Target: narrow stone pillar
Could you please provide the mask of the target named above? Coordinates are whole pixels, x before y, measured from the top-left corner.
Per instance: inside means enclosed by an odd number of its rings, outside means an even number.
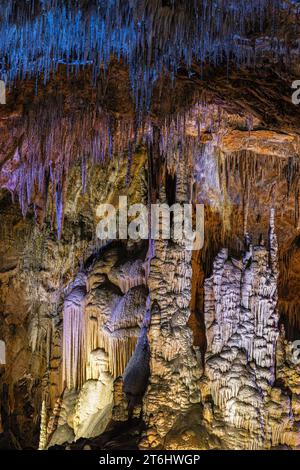
[[[147,429],[140,444],[141,448],[150,448],[160,447],[164,438],[173,426],[180,414],[184,414],[191,405],[200,402],[200,393],[199,389],[200,371],[193,345],[192,332],[187,324],[190,315],[191,285],[192,269],[191,265],[192,251],[187,250],[184,242],[160,239],[155,241],[155,255],[152,260],[148,282],[151,302],[151,321],[148,335],[150,348],[150,374],[149,385],[144,400],[143,411]],[[178,166],[176,186],[176,202],[188,202],[188,186],[187,169],[182,161]],[[161,189],[161,202],[165,202],[165,190]]]

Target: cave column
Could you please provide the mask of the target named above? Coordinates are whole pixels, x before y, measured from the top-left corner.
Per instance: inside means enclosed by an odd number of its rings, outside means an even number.
[[[179,415],[184,414],[191,405],[200,402],[199,382],[200,378],[200,371],[193,345],[192,332],[187,324],[190,314],[191,286],[192,268],[191,264],[192,254],[182,241],[155,239],[155,255],[152,260],[148,282],[151,302],[151,321],[148,335],[151,355],[150,362],[151,373],[148,388],[144,400],[144,419],[147,425],[147,430],[140,444],[142,448],[154,448],[160,446],[164,438],[174,425]],[[189,202],[188,169],[183,158],[178,165],[176,185],[176,202]],[[160,192],[160,202],[165,202],[165,190],[163,187]]]

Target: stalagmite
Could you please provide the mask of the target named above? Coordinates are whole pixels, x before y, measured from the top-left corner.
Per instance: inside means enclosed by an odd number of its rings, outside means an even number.
[[[43,400],[42,405],[41,415],[40,432],[39,445],[38,449],[40,450],[44,450],[46,448],[47,442],[47,413],[46,402],[47,401]]]
[[[105,429],[111,417],[113,402],[113,378],[108,371],[108,356],[104,350],[99,349],[93,352],[93,359],[97,364],[99,374],[97,380],[87,380],[81,389],[76,403],[74,419],[73,421],[74,425],[75,439],[82,437],[91,437],[100,435]]]
[[[275,211],[271,208],[270,215],[269,244],[268,248],[263,245],[249,247],[249,251],[245,253],[241,263],[230,258],[226,249],[221,250],[214,262],[212,277],[205,281],[205,318],[207,337],[207,349],[205,363],[205,374],[208,378],[210,392],[202,388],[204,402],[210,393],[217,409],[215,415],[222,416],[223,422],[236,428],[236,448],[261,448],[267,446],[276,446],[284,441],[284,433],[292,426],[289,418],[291,405],[288,396],[274,385],[276,376],[275,363],[279,316],[277,309],[278,249],[275,231]],[[249,435],[243,438],[245,429]]]
[[[151,373],[147,390],[143,402],[144,418],[147,424],[147,430],[140,444],[142,448],[155,447],[159,445],[173,425],[180,414],[186,412],[191,405],[200,402],[199,387],[200,372],[193,346],[192,333],[187,324],[190,313],[189,309],[191,281],[191,251],[186,250],[184,243],[174,241],[156,240],[154,256],[151,261],[148,283],[150,295],[151,309],[151,317],[148,338],[151,353],[150,358],[150,367]],[[179,160],[177,172],[176,201],[185,202],[188,196],[187,176],[189,169],[185,167],[184,160]],[[161,199],[165,200],[164,188],[161,188]]]

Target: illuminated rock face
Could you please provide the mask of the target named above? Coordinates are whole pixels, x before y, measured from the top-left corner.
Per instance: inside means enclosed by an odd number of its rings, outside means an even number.
[[[237,243],[237,254],[231,257],[226,240],[218,241],[217,255],[203,251],[203,261],[213,258],[213,269],[201,286],[204,290],[203,317],[206,355],[198,362],[193,344],[195,336],[187,325],[191,312],[192,280],[198,267],[192,267],[192,253],[179,243],[158,240],[150,244],[112,244],[99,248],[80,231],[75,223],[82,217],[93,227],[93,209],[101,200],[113,200],[120,181],[112,172],[110,185],[105,170],[96,179],[104,183],[99,188],[92,179],[92,200],[85,203],[87,196],[81,196],[80,175],[74,179],[72,198],[66,202],[67,216],[63,240],[59,243],[48,231],[44,234],[34,225],[14,214],[16,227],[9,225],[9,214],[3,214],[8,226],[1,231],[2,267],[0,287],[7,319],[0,324],[1,335],[6,345],[6,365],[0,365],[2,383],[10,385],[10,398],[22,435],[29,425],[22,413],[25,401],[39,413],[44,403],[40,446],[71,445],[82,436],[92,439],[104,434],[106,426],[122,422],[126,429],[128,416],[145,421],[146,431],[135,437],[135,445],[145,449],[163,446],[170,449],[241,448],[299,447],[300,406],[299,367],[292,359],[292,345],[278,325],[280,310],[276,308],[281,263],[274,230],[282,247],[289,246],[288,231],[293,238],[293,306],[297,299],[297,258],[299,251],[291,221],[277,213],[281,195],[276,200],[276,228],[271,211],[269,239],[259,244],[257,235],[262,229],[253,222],[253,202],[249,198],[247,224],[232,225],[232,235],[237,236],[246,226],[254,240],[252,247],[248,240],[242,260],[237,255],[243,251]],[[285,159],[277,167],[278,155],[262,159],[241,153],[230,161],[229,169],[237,166],[238,171],[229,176],[226,197],[232,201],[232,213],[242,221],[233,203],[237,198],[232,189],[235,183],[239,194],[241,184],[236,173],[249,176],[250,182],[261,188],[265,179],[267,197],[261,201],[265,206],[270,204],[269,196],[278,168],[287,168]],[[213,209],[222,211],[224,185],[210,143],[197,164],[203,165],[200,177],[208,183],[202,186],[203,194],[217,202]],[[190,161],[184,158],[181,162],[172,161],[176,175],[176,202],[188,201]],[[140,178],[143,164],[139,164],[129,192],[139,199],[145,190]],[[212,242],[221,224],[216,227],[207,219],[205,241]],[[286,179],[278,183],[282,196],[286,187]],[[289,201],[289,211],[294,222],[294,208]],[[161,199],[166,200],[166,191],[162,184]],[[74,241],[75,230],[82,241]],[[1,406],[5,405],[5,395],[1,395]],[[5,416],[0,425],[8,425]],[[209,192],[213,185],[218,190]]]
[[[274,224],[274,211],[271,209],[269,240],[268,246],[249,246],[241,262],[229,257],[226,249],[221,250],[214,262],[212,276],[205,281],[205,319],[207,342],[207,349],[205,357],[205,372],[202,378],[202,397],[204,408],[204,418],[223,440],[226,447],[243,449],[266,448],[286,443],[288,439],[293,440],[293,407],[290,393],[276,386],[276,381],[282,373],[276,357],[277,341],[279,333],[278,326],[279,317],[277,309],[277,289],[278,275],[277,256],[278,250]],[[224,423],[224,430],[218,429],[217,423]]]

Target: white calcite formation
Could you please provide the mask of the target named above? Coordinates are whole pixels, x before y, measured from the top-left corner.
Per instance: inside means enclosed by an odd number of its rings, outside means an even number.
[[[100,435],[105,429],[111,418],[113,403],[113,377],[108,371],[108,356],[102,349],[93,352],[94,360],[97,364],[99,374],[97,380],[90,380],[86,381],[81,389],[76,403],[74,421],[74,427],[75,439],[82,437],[92,437]]]
[[[84,275],[79,274],[69,290],[69,292],[65,298],[63,316],[63,381],[67,388],[77,388],[81,386],[85,379],[84,354],[85,356],[85,313],[86,279]]]
[[[68,442],[70,443],[74,441],[75,437],[74,428],[74,419],[76,402],[78,398],[78,392],[74,389],[68,389],[66,388],[61,399],[58,400],[56,406],[54,407],[52,415],[49,420],[47,433],[48,435],[48,447],[62,444]]]
[[[199,387],[200,371],[193,345],[192,333],[187,324],[190,315],[191,285],[192,270],[191,263],[192,252],[187,250],[183,242],[161,240],[155,240],[155,248],[148,280],[151,305],[151,318],[148,336],[151,354],[150,359],[150,368],[151,372],[149,383],[143,403],[143,415],[147,426],[147,430],[140,444],[142,448],[156,447],[160,445],[173,426],[180,414],[185,413],[191,405],[200,401]],[[176,202],[188,202],[188,190],[187,177],[188,169],[182,160],[177,173],[176,194]],[[162,200],[165,200],[164,190],[162,190]]]
[[[113,377],[116,378],[122,375],[129,360],[135,349],[145,315],[148,292],[144,284],[145,279],[142,273],[142,260],[133,261],[133,267],[128,262],[115,268],[117,260],[117,255],[114,249],[108,251],[93,267],[89,275],[79,274],[68,290],[64,301],[63,322],[63,382],[67,388],[80,389],[86,380],[99,378],[99,365],[95,357],[95,351],[102,349],[108,354],[108,368]],[[113,273],[110,281],[108,273]]]
[[[112,411],[115,404],[114,380],[123,375],[128,362],[129,366],[126,372],[126,393],[132,411],[136,404],[140,404],[147,384],[148,374],[149,352],[147,336],[147,330],[149,319],[149,308],[147,309],[148,290],[145,285],[143,261],[138,259],[131,264],[127,262],[117,265],[118,255],[116,248],[109,247],[86,273],[80,273],[66,291],[63,312],[63,371],[62,383],[64,390],[62,401],[57,408],[55,415],[50,417],[51,426],[48,425],[48,446],[76,440],[81,437],[90,438],[100,435],[105,429],[112,417]],[[144,369],[139,382],[132,381],[132,372],[142,365]],[[125,394],[124,393],[123,398],[126,413]],[[46,446],[45,438],[40,445]],[[137,351],[132,358],[139,340]],[[42,430],[46,429],[45,422]]]
[[[118,295],[105,288],[98,287],[96,291],[91,293],[88,297],[88,301],[86,311],[87,334],[86,347],[87,360],[86,365],[88,378],[95,378],[95,371],[90,356],[93,350],[98,348],[102,348],[107,352],[109,360],[109,369],[115,379],[124,372],[126,365],[133,353],[139,336],[145,313],[147,291],[144,286],[137,286],[128,290],[124,296]]]
[[[278,335],[277,288],[278,271],[277,266],[277,243],[274,227],[274,211],[271,210],[270,220],[269,245],[250,246],[241,261],[230,258],[227,249],[221,250],[214,262],[212,276],[205,281],[205,321],[207,341],[207,349],[205,357],[205,374],[202,378],[202,399],[204,407],[204,419],[210,425],[213,432],[223,439],[225,448],[266,448],[285,443],[284,435],[292,426],[292,407],[290,397],[286,390],[276,386],[276,348]]]
[[[42,403],[41,417],[40,430],[39,445],[38,450],[44,450],[47,444],[47,416],[46,403],[44,399]]]

